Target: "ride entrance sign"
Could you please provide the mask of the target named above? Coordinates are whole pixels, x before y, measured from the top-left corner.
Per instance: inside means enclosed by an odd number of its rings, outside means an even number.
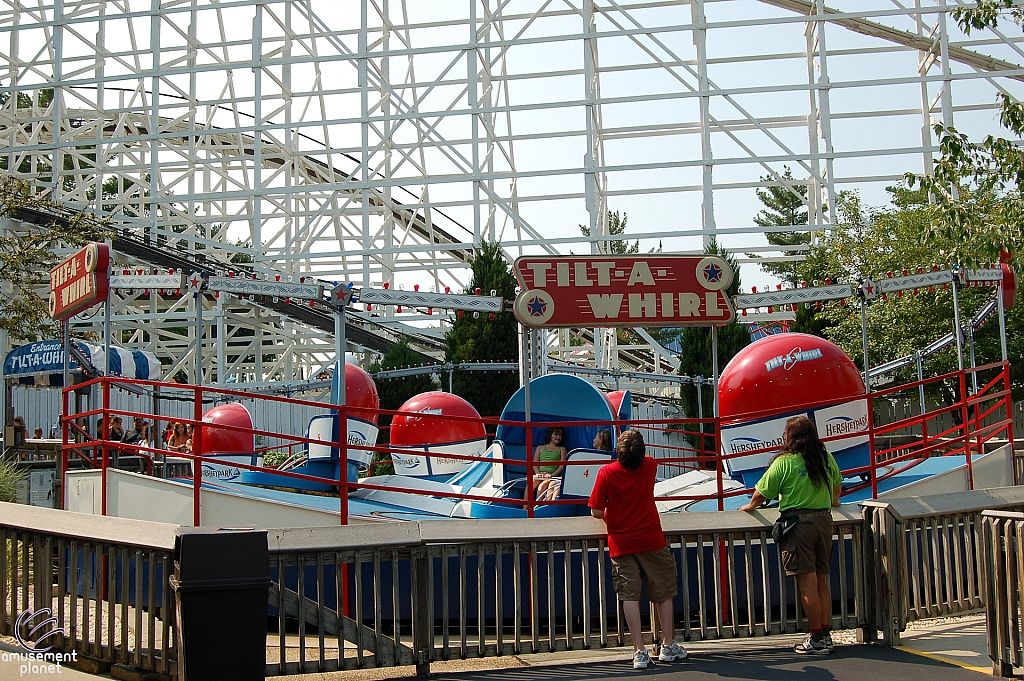
[[[733,280],[733,269],[726,260],[715,256],[614,255],[610,256],[589,256],[519,257],[514,264],[514,271],[521,288],[514,305],[515,317],[524,325],[537,328],[566,327],[664,326],[722,326],[734,320],[736,314],[725,291]]]
[[[109,288],[109,269],[110,259],[108,246],[103,243],[92,243],[51,269],[50,277],[49,313],[55,320],[64,320],[107,299]]]

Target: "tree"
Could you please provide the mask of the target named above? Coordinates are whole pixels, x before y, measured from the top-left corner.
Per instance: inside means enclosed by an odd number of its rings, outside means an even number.
[[[754,190],[764,207],[753,217],[755,224],[763,228],[771,228],[804,226],[808,223],[807,196],[807,184],[797,184],[790,168],[786,166],[781,177],[788,186],[768,185],[763,189]],[[806,231],[786,231],[766,231],[765,235],[769,244],[782,247],[809,244],[811,235]],[[763,270],[793,285],[800,281],[799,263],[787,262],[763,262],[759,264]],[[768,177],[761,177],[762,182],[769,182],[774,178]],[[747,257],[758,257],[749,253]]]
[[[627,240],[616,239],[598,242],[598,252],[619,255],[635,254],[639,252],[639,241],[634,241],[631,245]],[[628,219],[628,215],[624,213],[620,216],[618,211],[613,212],[608,210],[608,231],[611,236],[624,235]],[[591,231],[589,227],[583,224],[579,225],[582,234],[587,237],[591,237]]]
[[[7,331],[13,340],[31,342],[54,336],[59,331],[58,326],[49,316],[47,300],[50,270],[59,261],[53,250],[59,246],[77,248],[94,241],[101,241],[111,235],[105,218],[80,211],[69,215],[63,206],[33,193],[28,182],[9,176],[1,176],[0,181],[0,217],[9,217],[24,209],[33,209],[43,214],[67,215],[66,219],[56,219],[47,226],[20,233],[7,233],[0,237],[0,279],[4,288],[0,299],[0,327]]]
[[[381,410],[396,411],[410,398],[425,392],[436,390],[437,386],[429,374],[420,374],[411,376],[376,380]],[[421,361],[420,355],[410,347],[408,337],[402,336],[399,340],[391,344],[382,358],[370,366],[370,373],[419,365]],[[378,425],[380,429],[376,444],[383,445],[390,442],[390,432],[388,427],[393,420],[393,416],[381,414]],[[389,463],[375,467],[374,475],[394,474],[394,470],[390,463],[391,456],[385,453],[374,453],[373,462],[385,461]]]
[[[446,360],[453,362],[517,362],[519,357],[518,342],[518,323],[511,312],[501,312],[491,319],[489,315],[465,312],[456,318],[446,335]],[[498,416],[519,386],[519,376],[514,372],[455,372],[453,379],[453,391],[468,401],[484,416]],[[513,301],[516,295],[516,281],[499,243],[484,242],[475,252],[472,264],[473,276],[465,292],[472,293],[478,288],[486,295],[493,291],[507,301]]]
[[[926,244],[919,237],[928,226],[933,215],[927,194],[920,190],[889,187],[893,205],[885,207],[865,207],[856,193],[844,193],[837,202],[835,227],[813,247],[807,261],[825,276],[847,280],[858,277],[879,278],[934,265],[947,268],[954,264],[955,245],[939,235]],[[953,329],[952,290],[940,287],[933,290],[909,291],[873,301],[867,311],[869,361],[873,366],[914,353]],[[831,323],[824,335],[837,344],[863,369],[862,329],[859,304],[840,305],[831,302],[819,315]],[[993,320],[975,335],[978,364],[999,359],[998,323]],[[1011,360],[1024,356],[1024,311],[1015,306],[1008,317]],[[992,289],[966,289],[960,291],[961,316],[965,320],[970,318],[992,294]],[[955,370],[958,364],[954,352],[945,352],[927,359],[928,373],[939,374]],[[1011,362],[1011,378],[1018,391],[1022,387],[1022,368],[1014,370]],[[916,381],[916,371],[909,367],[901,378]],[[932,396],[947,400],[953,396],[950,390]]]
[[[700,376],[710,379],[714,375],[712,337],[710,327],[685,327],[682,333],[679,373],[693,377]],[[735,321],[718,329],[718,358],[719,372],[744,347],[750,343],[750,337],[745,327]],[[709,418],[713,415],[714,387],[708,384],[701,387],[701,402],[698,401],[697,387],[689,383],[681,388],[680,399],[683,414],[690,418],[701,417]],[[732,265],[735,273],[734,280],[725,292],[731,297],[738,293],[740,286],[740,273],[734,255],[712,240],[704,249],[705,253],[722,257]],[[689,438],[692,444],[698,445],[696,438]],[[709,440],[705,446],[714,448]],[[702,401],[703,413],[698,409]]]
[[[806,225],[808,221],[807,202],[807,185],[796,184],[790,168],[786,166],[782,177],[789,186],[769,185],[764,189],[757,189],[756,194],[764,206],[753,219],[756,224],[764,228],[771,228]],[[802,260],[794,262],[761,262],[760,266],[764,271],[777,277],[791,286],[796,286],[803,282],[810,282],[823,280],[813,263]],[[816,307],[801,306],[796,309],[796,318],[789,330],[821,336],[830,323],[816,313]],[[810,233],[806,231],[765,231],[769,244],[784,247],[811,243]],[[772,177],[761,177],[762,182],[770,182]],[[757,258],[756,254],[746,254],[752,258]]]
[[[997,96],[1001,106],[1000,123],[1019,139],[1012,140],[989,135],[981,143],[973,142],[953,127],[936,124],[934,128],[940,142],[941,155],[934,163],[931,175],[919,176],[907,173],[908,186],[922,188],[933,200],[924,232],[930,244],[944,244],[953,260],[968,266],[997,261],[1002,251],[1008,252],[1017,268],[1024,262],[1024,197],[1020,191],[1024,178],[1024,150],[1019,145],[1024,132],[1024,106],[1003,92]],[[1007,14],[1018,25],[1024,24],[1024,9],[1015,6],[1013,0],[979,0],[976,7],[958,7],[951,12],[963,31],[969,34],[973,29],[996,28],[999,19]]]

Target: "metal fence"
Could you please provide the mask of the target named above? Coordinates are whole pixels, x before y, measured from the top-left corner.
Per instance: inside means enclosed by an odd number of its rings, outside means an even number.
[[[173,609],[167,581],[172,565],[175,526],[156,523],[83,515],[12,504],[0,504],[0,624],[0,633],[20,637],[40,624],[46,628],[30,637],[41,650],[52,644],[54,653],[91,657],[111,664],[120,663],[169,675],[177,674]],[[51,636],[39,641],[42,632]]]
[[[59,419],[61,399],[60,388],[22,385],[13,385],[12,390],[13,412],[24,417],[31,433],[36,426],[42,427],[46,436],[60,437]],[[262,430],[274,432],[300,434],[312,416],[327,412],[323,409],[255,400],[244,401]],[[190,400],[180,401],[166,395],[157,410],[152,409],[152,398],[115,390],[111,397],[111,407],[117,411],[146,412],[159,413],[161,422],[190,419],[194,411]],[[909,397],[874,401],[875,423],[886,424],[909,419],[920,413],[920,401]],[[644,420],[658,420],[682,417],[675,407],[656,403],[639,403],[634,403],[634,418]],[[656,447],[662,444],[677,446],[681,444],[681,437],[677,433],[652,431],[650,445]],[[954,428],[956,423],[951,413],[936,415],[929,426],[933,432],[943,432]],[[1024,433],[1024,402],[1014,403],[1013,414],[1014,432]],[[328,394],[303,394],[305,400],[326,401]],[[936,412],[941,405],[930,403],[927,410]],[[277,442],[267,441],[265,446],[274,446]]]

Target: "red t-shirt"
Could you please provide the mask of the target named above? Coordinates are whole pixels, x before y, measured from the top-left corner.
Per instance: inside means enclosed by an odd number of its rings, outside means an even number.
[[[589,507],[604,510],[604,517],[608,530],[608,541],[610,556],[614,557],[657,550],[667,545],[654,499],[654,487],[657,469],[657,462],[650,457],[645,457],[640,467],[632,471],[624,467],[617,461],[603,466],[599,471],[589,502]]]

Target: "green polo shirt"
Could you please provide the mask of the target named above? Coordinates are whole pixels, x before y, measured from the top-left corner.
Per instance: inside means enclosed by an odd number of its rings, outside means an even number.
[[[831,453],[827,452],[826,470],[828,486],[815,487],[809,478],[802,454],[798,453],[787,453],[776,457],[754,488],[768,500],[780,499],[779,511],[784,512],[791,509],[831,509],[833,488],[842,483],[842,476],[838,465]]]

